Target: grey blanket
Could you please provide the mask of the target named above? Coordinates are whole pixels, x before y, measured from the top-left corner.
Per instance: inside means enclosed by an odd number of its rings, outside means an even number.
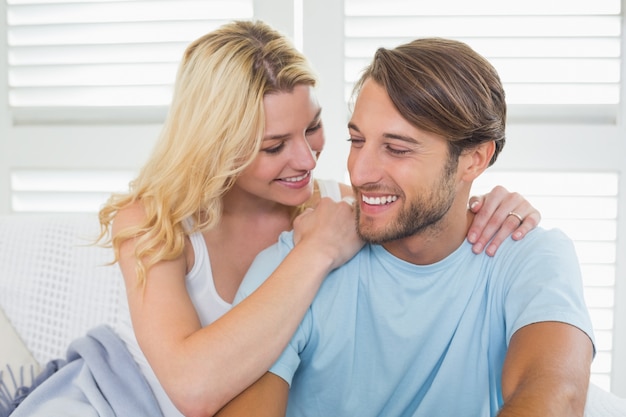
[[[10,413],[11,417],[49,417],[54,416],[75,417],[114,417],[118,416],[149,417],[162,417],[162,413],[151,389],[121,339],[108,326],[100,326],[88,332],[86,336],[76,340],[69,345],[66,363],[50,375],[25,397],[16,409]]]

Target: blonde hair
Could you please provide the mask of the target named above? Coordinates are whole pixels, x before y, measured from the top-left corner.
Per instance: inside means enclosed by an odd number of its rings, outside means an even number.
[[[282,35],[263,22],[236,21],[225,25],[201,37],[190,44],[185,51],[177,73],[172,102],[160,136],[151,156],[136,179],[131,183],[129,193],[113,195],[99,212],[101,231],[99,240],[114,248],[115,261],[119,261],[119,248],[124,241],[137,237],[135,251],[139,284],[144,285],[147,270],[159,261],[174,259],[182,254],[186,235],[194,231],[211,229],[221,220],[222,198],[234,183],[237,177],[253,160],[258,154],[265,127],[263,99],[266,94],[292,91],[295,86],[301,84],[315,86],[316,78],[305,57]],[[110,227],[118,211],[140,200],[145,212],[144,222],[120,231],[114,238],[110,238]],[[187,230],[186,220],[193,219],[194,230]]]

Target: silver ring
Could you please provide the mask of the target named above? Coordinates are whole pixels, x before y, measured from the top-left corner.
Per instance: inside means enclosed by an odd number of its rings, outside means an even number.
[[[507,217],[509,216],[513,216],[517,218],[519,221],[521,226],[524,220],[521,215],[515,212],[512,211],[508,213]]]

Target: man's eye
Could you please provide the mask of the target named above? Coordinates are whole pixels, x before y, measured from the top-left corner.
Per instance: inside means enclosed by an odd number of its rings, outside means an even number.
[[[349,142],[350,142],[353,147],[359,147],[363,145],[364,141],[363,139],[350,138],[346,140]]]
[[[404,155],[411,152],[411,150],[403,146],[396,146],[392,144],[386,144],[385,147],[389,153],[390,153],[394,155]]]
[[[396,148],[389,146],[387,146],[388,151],[393,154],[396,155],[401,155],[409,153],[410,151],[406,149]]]

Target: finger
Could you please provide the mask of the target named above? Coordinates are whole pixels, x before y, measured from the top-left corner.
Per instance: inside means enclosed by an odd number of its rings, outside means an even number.
[[[473,252],[480,253],[488,243],[487,254],[493,256],[502,242],[510,235],[517,240],[522,238],[537,225],[540,218],[539,212],[522,196],[518,193],[511,193],[499,186],[494,188],[490,194],[486,196],[484,205],[477,214],[468,234],[468,240],[473,244]],[[520,222],[519,218],[509,213],[517,213],[525,221]]]
[[[300,213],[295,217],[293,221],[293,225],[297,224],[296,223],[301,221],[301,219],[305,217],[314,211],[315,210],[311,207],[307,207]]]
[[[517,197],[509,193],[504,187],[497,186],[486,196],[472,197],[469,204],[474,206],[469,208],[476,214],[468,231],[468,241],[476,245],[473,250],[478,254],[484,247],[484,246],[500,227],[508,212],[501,209],[500,204],[504,204],[507,197],[510,199]],[[518,200],[509,204],[508,208],[511,209],[519,204]]]
[[[480,209],[482,206],[484,200],[484,196],[482,195],[480,196],[471,196],[468,202],[468,207],[473,213],[477,213]]]
[[[503,222],[501,226],[497,231],[489,243],[485,251],[489,256],[494,256],[502,242],[508,238],[512,234],[518,231],[522,224],[518,218],[512,215],[506,217]]]
[[[495,255],[496,252],[501,243],[511,235],[513,240],[519,240],[524,238],[528,232],[535,228],[539,224],[541,217],[540,213],[525,200],[524,203],[508,214],[500,229],[495,235],[486,250],[486,253],[491,256]]]
[[[293,221],[292,224],[294,232],[293,235],[294,244],[297,244],[302,238],[303,234],[299,226],[304,222],[305,218],[311,214],[314,210],[313,208],[309,207],[303,210]]]
[[[520,222],[519,218],[508,214],[512,211],[509,204],[503,203],[493,214],[477,239],[472,251],[478,253],[489,244],[485,251],[488,255],[493,256],[502,242],[510,236],[517,233],[517,238],[520,239],[533,227],[525,226],[519,229],[523,222]],[[528,202],[524,201],[516,206],[518,211],[525,214],[520,215],[523,220],[529,210],[522,210],[518,207]],[[516,196],[509,197],[517,200]],[[530,209],[531,207],[528,203]]]
[[[530,214],[526,215],[523,219],[523,221],[517,229],[513,232],[512,237],[515,240],[519,240],[523,238],[530,231],[539,225],[541,218],[539,211],[533,210]]]

